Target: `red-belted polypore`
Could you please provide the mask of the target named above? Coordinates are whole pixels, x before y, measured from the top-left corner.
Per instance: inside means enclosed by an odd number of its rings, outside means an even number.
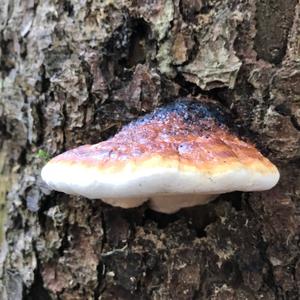
[[[93,199],[101,199],[108,204],[125,208],[136,207],[148,200],[151,208],[159,212],[172,213],[182,208],[206,203],[216,198],[219,194],[234,191],[262,191],[272,188],[279,181],[279,173],[277,168],[250,143],[241,139],[228,125],[229,116],[223,110],[220,105],[213,102],[181,99],[158,109],[132,122],[110,139],[93,145],[84,145],[59,155],[50,160],[42,170],[42,178],[53,189],[64,193],[78,195]]]

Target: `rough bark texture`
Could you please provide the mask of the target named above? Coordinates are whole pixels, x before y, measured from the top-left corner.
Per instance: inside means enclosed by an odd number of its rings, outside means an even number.
[[[2,0],[0,7],[1,76],[0,119],[0,223],[5,222],[5,237],[2,241],[0,260],[0,299],[278,299],[299,299],[300,295],[300,65],[300,4],[295,0],[232,1],[204,0],[104,1],[80,0]],[[96,201],[48,191],[42,184],[39,173],[47,158],[84,143],[94,143],[107,138],[132,119],[178,97],[187,95],[211,97],[221,102],[232,111],[235,124],[245,127],[244,133],[279,166],[281,173],[280,184],[271,191],[260,193],[234,193],[222,196],[209,205],[183,210],[171,216],[151,212],[146,206],[129,210],[113,208]]]

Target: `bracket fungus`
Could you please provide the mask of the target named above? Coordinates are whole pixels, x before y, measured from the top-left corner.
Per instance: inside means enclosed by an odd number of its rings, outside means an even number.
[[[41,176],[48,185],[55,190],[69,194],[80,195],[93,199],[101,199],[108,204],[125,208],[136,207],[148,200],[151,208],[157,212],[172,213],[182,208],[206,203],[216,198],[219,194],[234,191],[260,191],[272,188],[279,180],[279,170],[251,144],[242,140],[229,128],[230,118],[219,105],[213,102],[184,99],[180,99],[132,122],[110,139],[93,145],[84,145],[59,155],[50,160],[42,170]]]

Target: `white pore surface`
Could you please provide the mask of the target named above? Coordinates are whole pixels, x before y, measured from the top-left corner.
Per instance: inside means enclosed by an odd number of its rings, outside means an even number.
[[[150,198],[160,198],[156,196],[203,194],[216,195],[222,193],[236,191],[260,191],[272,188],[279,181],[279,172],[275,170],[272,172],[263,174],[239,165],[225,172],[209,174],[205,172],[189,172],[183,171],[178,168],[171,168],[155,167],[144,170],[135,166],[135,169],[129,166],[123,169],[120,173],[111,175],[103,175],[97,167],[87,167],[80,164],[49,163],[43,168],[41,174],[42,178],[49,186],[55,190],[69,194],[80,195],[93,199],[101,199],[115,206],[128,207],[133,207],[138,206]],[[155,209],[159,210],[159,201],[155,201]],[[196,201],[191,199],[191,202]]]
[[[207,203],[215,199],[218,195],[202,194],[191,194],[183,195],[185,194],[181,194],[177,195],[156,195],[152,197],[149,201],[149,205],[151,208],[153,210],[164,213],[174,213],[182,208],[190,207],[198,205],[202,205]]]

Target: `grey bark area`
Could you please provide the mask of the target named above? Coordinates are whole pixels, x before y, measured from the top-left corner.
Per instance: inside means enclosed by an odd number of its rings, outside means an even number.
[[[300,295],[300,70],[300,5],[297,0],[232,1],[204,0],[105,1],[87,0],[2,0],[0,7],[1,70],[0,87],[0,224],[5,223],[1,236],[0,267],[0,300],[32,299],[272,299],[299,299]],[[154,213],[145,206],[128,210],[110,207],[99,200],[90,200],[47,191],[40,178],[40,171],[46,160],[70,148],[107,139],[128,122],[162,104],[186,95],[198,98],[205,96],[219,101],[232,111],[235,124],[244,128],[244,133],[280,168],[281,181],[273,190],[259,193],[229,193],[207,205],[183,210],[173,215]]]

